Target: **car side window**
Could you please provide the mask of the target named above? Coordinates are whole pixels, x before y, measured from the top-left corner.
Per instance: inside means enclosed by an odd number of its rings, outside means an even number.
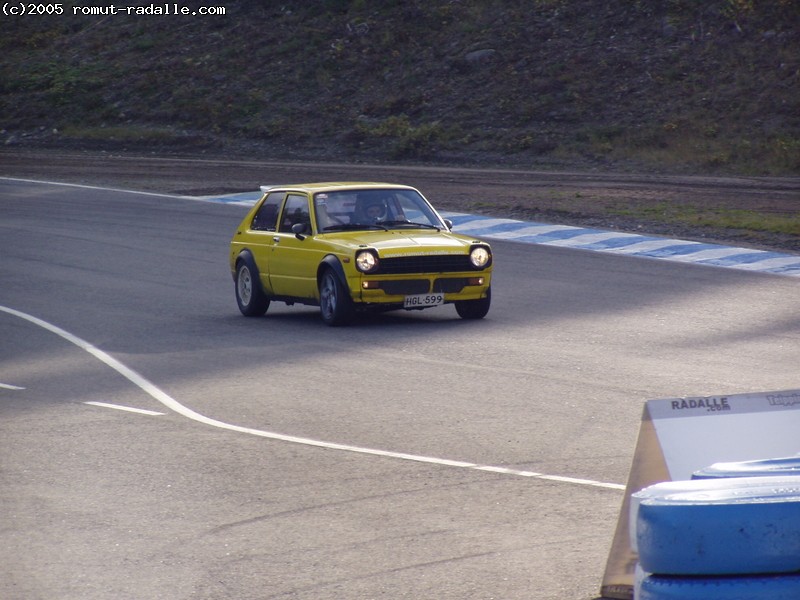
[[[293,225],[300,223],[306,224],[310,232],[310,219],[309,200],[305,195],[293,194],[289,194],[286,199],[279,229],[282,232],[290,232]]]
[[[251,226],[252,230],[269,231],[276,231],[277,218],[281,202],[284,196],[284,192],[269,193],[254,217]]]

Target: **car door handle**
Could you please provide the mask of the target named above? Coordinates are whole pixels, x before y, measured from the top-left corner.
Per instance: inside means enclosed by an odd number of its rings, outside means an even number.
[[[275,243],[279,243],[280,239],[280,237],[279,236],[275,236],[274,235],[273,240]]]

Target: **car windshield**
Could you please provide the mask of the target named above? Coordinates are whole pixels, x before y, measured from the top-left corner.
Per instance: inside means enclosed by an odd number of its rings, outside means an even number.
[[[444,225],[425,199],[416,190],[396,189],[374,189],[362,190],[348,190],[316,193],[314,199],[318,231],[323,233],[337,231],[367,229],[386,230],[400,228],[422,228],[443,229]]]

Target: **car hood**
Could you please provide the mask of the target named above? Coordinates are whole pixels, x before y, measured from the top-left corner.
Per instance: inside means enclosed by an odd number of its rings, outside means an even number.
[[[431,230],[399,230],[381,231],[371,230],[369,231],[348,232],[344,235],[326,236],[328,241],[354,247],[366,246],[376,249],[381,257],[403,256],[419,254],[466,254],[469,247],[475,242],[472,238],[448,232]]]

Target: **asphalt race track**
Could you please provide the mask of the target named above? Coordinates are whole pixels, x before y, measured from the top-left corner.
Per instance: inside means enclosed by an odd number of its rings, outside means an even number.
[[[797,388],[800,345],[800,282],[794,277],[492,240],[496,263],[492,310],[482,322],[461,321],[451,305],[419,313],[392,313],[361,319],[349,328],[325,328],[315,308],[273,304],[264,319],[246,319],[238,313],[227,263],[228,242],[246,207],[149,194],[0,180],[0,598],[9,600],[290,599],[588,599],[597,598],[646,399],[725,394]]]

